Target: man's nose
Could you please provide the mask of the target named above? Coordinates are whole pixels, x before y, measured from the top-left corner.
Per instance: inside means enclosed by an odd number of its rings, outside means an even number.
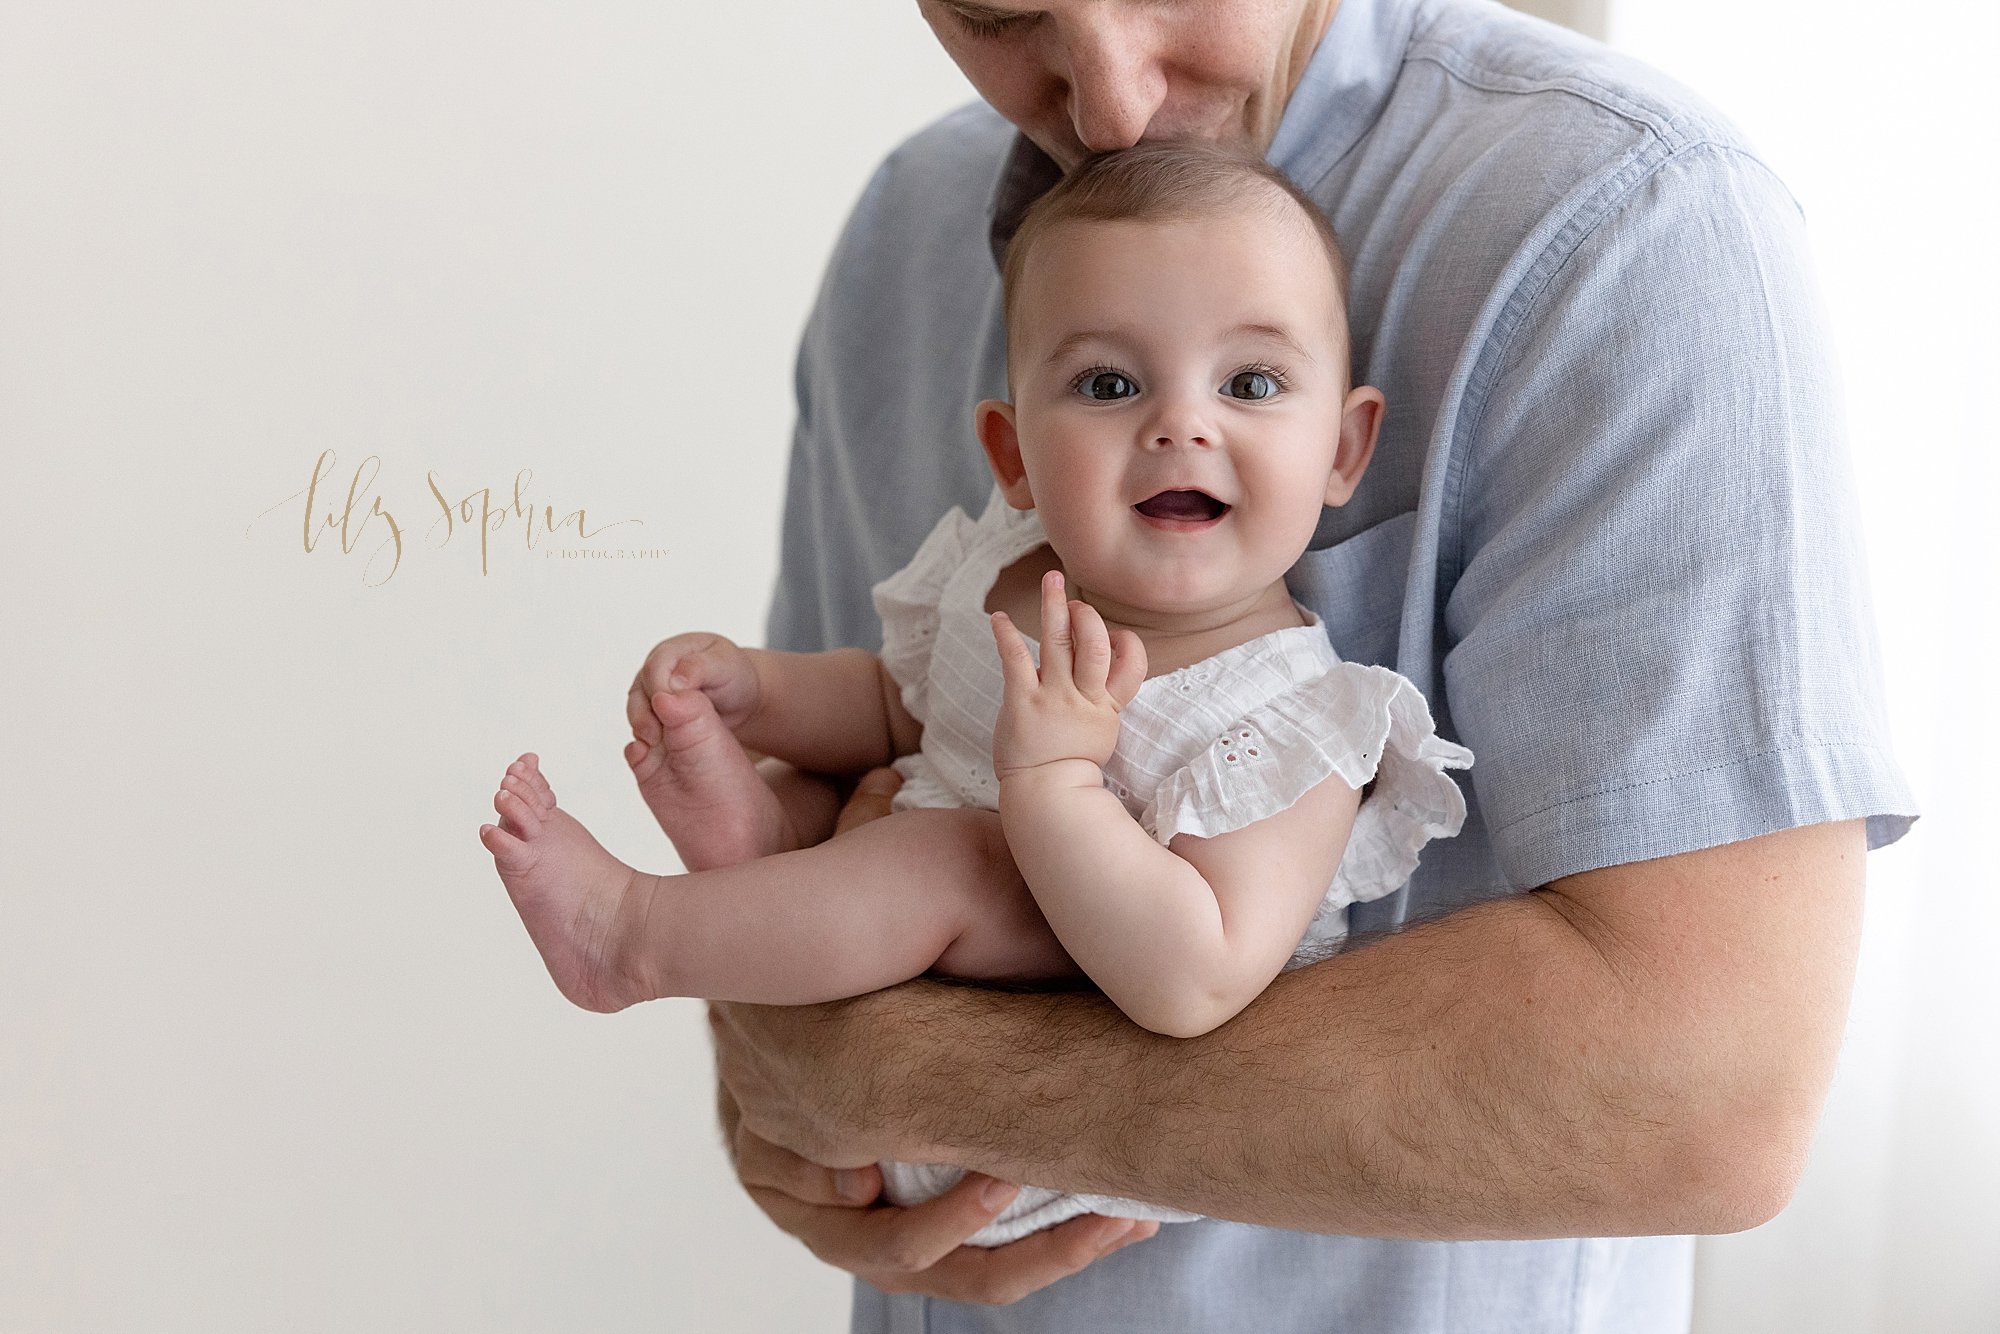
[[[1165,99],[1166,81],[1143,25],[1116,5],[1094,6],[1062,34],[1069,75],[1068,111],[1079,141],[1089,152],[1129,148],[1139,142]]]

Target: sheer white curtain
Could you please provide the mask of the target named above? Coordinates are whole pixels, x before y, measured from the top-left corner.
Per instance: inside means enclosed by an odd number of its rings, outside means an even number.
[[[1896,743],[1926,815],[1899,846],[1871,856],[1869,921],[1846,1049],[1809,1170],[1791,1209],[1764,1229],[1701,1243],[1696,1325],[1701,1334],[2000,1331],[2000,904],[1990,831],[2000,831],[1993,623],[2000,614],[1993,389],[2000,384],[1995,212],[2000,140],[1992,89],[2000,23],[1991,4],[1964,0],[1910,7],[1813,0],[1607,0],[1609,42],[1684,81],[1735,120],[1803,204],[1842,358]]]

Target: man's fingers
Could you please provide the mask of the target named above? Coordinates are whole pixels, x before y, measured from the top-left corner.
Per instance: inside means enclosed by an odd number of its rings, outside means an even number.
[[[1146,679],[1147,659],[1143,643],[1137,634],[1128,629],[1121,629],[1109,635],[1111,662],[1107,679],[1107,691],[1122,710],[1136,695]]]
[[[880,1169],[874,1165],[849,1169],[832,1169],[802,1157],[744,1129],[738,1121],[733,1138],[734,1157],[738,1176],[746,1188],[770,1188],[806,1204],[855,1208],[872,1203],[879,1196],[882,1186]]]
[[[1103,619],[1094,607],[1080,600],[1073,600],[1067,603],[1074,642],[1074,682],[1076,689],[1086,697],[1094,700],[1106,694],[1108,675],[1113,656],[1111,641]]]
[[[1034,657],[1024,638],[1005,612],[993,612],[990,621],[1001,663],[1005,686],[1010,689],[1032,691],[1037,682]]]
[[[759,1195],[759,1204],[786,1230],[798,1235],[821,1260],[862,1276],[890,1291],[921,1290],[903,1286],[963,1247],[966,1239],[981,1229],[1013,1199],[1016,1191],[1010,1188],[999,1202],[989,1206],[982,1196],[989,1179],[972,1172],[950,1190],[933,1199],[907,1208],[836,1209],[809,1205],[795,1199],[766,1200]]]
[[[1072,636],[1063,574],[1059,571],[1052,571],[1044,576],[1041,586],[1042,620],[1040,678],[1044,683],[1067,684],[1071,679],[1071,664]]]
[[[1009,1305],[1129,1245],[1156,1234],[1160,1224],[1086,1215],[1000,1247],[988,1249],[966,1247],[952,1253],[914,1280],[911,1289],[964,1302],[993,1305]]]
[[[882,1183],[878,1168],[851,1169],[861,1189],[852,1196],[843,1192],[844,1176],[743,1130],[739,1121],[732,1142],[737,1172],[749,1195],[780,1229],[801,1240],[818,1259],[864,1278],[887,1293],[911,1292],[978,1304],[1011,1304],[1114,1251],[1155,1234],[1159,1224],[1086,1215],[997,1248],[969,1247],[964,1243],[1011,1203],[1018,1191],[1008,1185],[991,1201],[984,1194],[992,1179],[972,1172],[943,1195],[910,1208],[867,1204],[860,1197],[879,1191]]]

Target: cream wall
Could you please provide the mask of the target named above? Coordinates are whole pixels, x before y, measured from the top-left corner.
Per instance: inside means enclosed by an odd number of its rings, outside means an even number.
[[[607,845],[642,866],[670,866],[621,762],[624,686],[655,639],[694,626],[756,637],[772,576],[795,340],[837,226],[883,151],[969,93],[905,0],[760,0],[754,26],[731,5],[343,0],[325,5],[79,0],[0,16],[0,436],[9,486],[0,557],[7,653],[0,843],[0,1331],[844,1330],[848,1282],[770,1226],[728,1174],[713,1125],[710,1062],[698,1003],[670,1000],[610,1018],[572,1010],[552,988],[475,835],[505,763],[530,748]],[[494,535],[484,572],[474,532],[431,530],[430,469],[454,500],[488,486],[503,506],[521,468],[531,501],[617,527],[582,545],[666,555],[555,561],[514,522]],[[400,566],[364,563],[387,530],[380,518],[304,551],[303,488],[329,449],[336,511],[357,465],[379,456],[374,492],[407,532]]]

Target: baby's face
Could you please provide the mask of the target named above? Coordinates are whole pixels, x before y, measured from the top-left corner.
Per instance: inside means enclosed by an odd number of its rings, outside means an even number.
[[[1064,223],[1040,237],[1021,274],[1010,344],[1013,405],[982,404],[980,432],[1011,503],[1036,509],[1071,578],[1100,604],[1178,616],[1225,611],[1268,590],[1302,554],[1326,505],[1346,501],[1371,449],[1381,396],[1371,388],[1348,393],[1345,324],[1333,273],[1311,227],[1289,207],[1278,213],[1259,201],[1228,214],[1162,222]],[[998,444],[1017,440],[1022,479],[1010,488]],[[1344,419],[1358,396],[1373,396],[1349,431],[1349,449],[1342,449]]]

